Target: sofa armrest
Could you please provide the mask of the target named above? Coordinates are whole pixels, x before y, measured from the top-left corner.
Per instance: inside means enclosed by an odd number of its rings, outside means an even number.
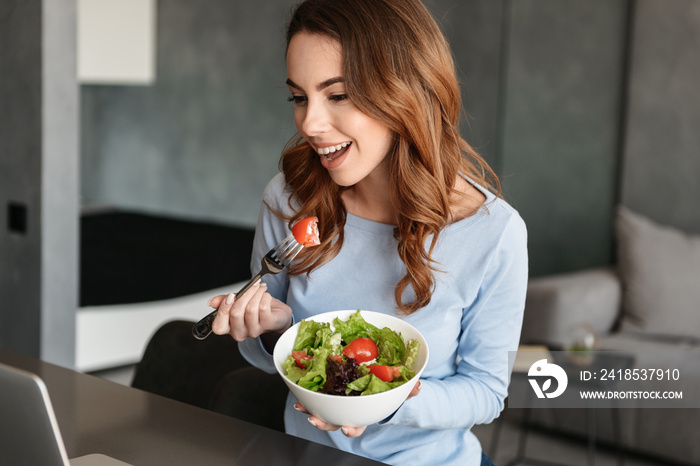
[[[589,324],[600,335],[608,333],[613,329],[620,311],[622,294],[620,281],[614,269],[608,268],[594,268],[575,272],[534,278],[529,280],[521,339],[521,344],[546,344],[551,347],[564,349],[570,344],[573,332],[582,325]]]

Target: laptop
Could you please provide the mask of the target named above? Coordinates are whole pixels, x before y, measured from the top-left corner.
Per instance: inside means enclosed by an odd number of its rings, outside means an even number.
[[[102,454],[91,454],[72,459],[68,459],[46,386],[42,380],[35,374],[0,363],[0,465],[82,466],[129,466],[128,464]]]

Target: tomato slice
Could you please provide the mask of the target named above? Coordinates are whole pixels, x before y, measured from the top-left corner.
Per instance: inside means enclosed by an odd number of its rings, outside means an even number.
[[[392,382],[396,378],[400,378],[401,376],[400,368],[396,366],[390,366],[380,365],[374,364],[369,366],[370,372],[385,382]]]
[[[343,353],[347,358],[355,359],[358,364],[370,361],[377,358],[378,354],[378,350],[376,345],[373,340],[367,337],[362,337],[354,340],[344,348]]]
[[[307,356],[306,351],[301,350],[297,351],[292,351],[292,355],[295,359],[295,363],[301,368],[306,369],[309,360],[310,360],[314,357],[309,355],[308,354]]]
[[[294,224],[291,229],[296,241],[304,247],[315,246],[320,245],[320,236],[317,224],[318,224],[318,217],[307,217]]]

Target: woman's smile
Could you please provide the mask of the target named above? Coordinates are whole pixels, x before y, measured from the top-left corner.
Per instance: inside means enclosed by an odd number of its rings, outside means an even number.
[[[343,149],[347,147],[352,142],[345,142],[340,144],[328,146],[321,147],[317,146],[317,152],[321,155],[327,155],[325,156],[331,155],[326,159],[331,159],[335,158],[332,154],[339,152]]]
[[[328,170],[332,170],[342,165],[346,158],[346,153],[351,150],[350,141],[342,144],[322,148],[318,148],[317,151],[321,159],[321,164]]]

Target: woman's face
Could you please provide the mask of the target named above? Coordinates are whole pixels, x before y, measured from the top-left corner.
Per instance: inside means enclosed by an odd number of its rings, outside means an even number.
[[[287,81],[294,104],[294,118],[298,131],[317,153],[321,163],[328,171],[335,183],[342,186],[353,186],[369,176],[385,183],[389,174],[386,164],[382,164],[392,145],[392,133],[388,127],[358,110],[346,95],[342,66],[342,50],[339,42],[324,35],[301,32],[294,35],[289,44],[286,61],[288,77]]]

